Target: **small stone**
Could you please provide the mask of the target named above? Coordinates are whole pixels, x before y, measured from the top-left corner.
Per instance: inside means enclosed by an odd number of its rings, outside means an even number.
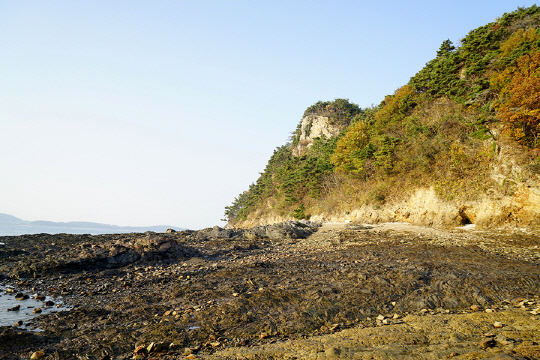
[[[400,317],[400,315],[396,313],[397,314],[394,314],[392,318],[395,319],[399,319]]]
[[[35,296],[34,298],[39,301],[43,301],[45,300],[45,296],[39,295],[35,295]]]
[[[49,300],[45,302],[44,305],[50,307],[54,306],[56,304],[52,301]]]
[[[134,353],[136,355],[144,355],[144,356],[148,354],[148,350],[147,349],[144,345],[140,345],[135,348]]]
[[[218,347],[222,344],[218,341],[214,342],[211,342],[210,345],[214,347]]]
[[[40,308],[35,308],[33,311],[34,314],[38,314],[42,312],[42,309]]]
[[[186,356],[186,359],[197,359],[197,357],[193,354],[188,354],[190,355]]]
[[[269,334],[266,332],[262,332],[259,336],[260,339],[264,339],[269,337]]]
[[[33,353],[30,358],[31,360],[35,360],[44,358],[46,356],[45,352],[40,350]]]
[[[383,315],[379,315],[376,317],[378,318],[376,319],[381,321],[385,319],[385,316]]]
[[[484,310],[486,311],[484,312],[489,313],[493,313],[496,311],[493,309],[489,308]]]
[[[6,288],[5,291],[7,294],[11,294],[15,293],[15,290],[11,288]]]
[[[493,327],[496,328],[502,328],[504,326],[501,322],[497,321],[496,320],[493,324]]]
[[[23,325],[23,321],[20,320],[13,324],[14,327],[19,327]]]
[[[7,311],[19,311],[20,309],[20,305],[18,305],[12,308],[8,308]]]
[[[239,293],[235,292],[233,293],[232,294],[233,297],[238,297],[239,295]]]
[[[169,316],[171,313],[171,311],[167,311],[162,315],[165,316]]]
[[[19,300],[20,301],[24,300],[29,299],[29,295],[21,293],[19,293],[15,295],[15,300]]]
[[[470,308],[472,311],[476,311],[480,310],[480,307],[477,305],[471,305]]]
[[[148,353],[151,353],[155,351],[157,347],[156,343],[153,342],[149,344],[146,349],[147,349]]]
[[[484,349],[495,347],[497,343],[496,340],[492,339],[488,340],[487,340],[482,343],[481,347]]]
[[[184,347],[183,354],[185,356],[189,355],[193,353],[193,350],[190,348],[186,347],[185,349]]]

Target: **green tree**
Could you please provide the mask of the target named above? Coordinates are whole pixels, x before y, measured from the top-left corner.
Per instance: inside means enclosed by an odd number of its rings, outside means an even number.
[[[437,52],[437,57],[440,57],[445,56],[454,51],[455,51],[455,48],[452,42],[448,39],[444,41],[443,42]]]

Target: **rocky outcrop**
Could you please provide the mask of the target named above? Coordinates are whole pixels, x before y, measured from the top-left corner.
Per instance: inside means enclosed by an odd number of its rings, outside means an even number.
[[[315,139],[322,136],[329,138],[336,136],[344,129],[344,125],[333,124],[329,117],[317,115],[308,115],[302,119],[298,144],[293,149],[293,156],[300,156],[312,146]]]
[[[226,229],[216,226],[212,228],[205,229],[192,233],[190,237],[197,240],[228,239],[233,239],[237,240],[246,239],[270,239],[274,240],[283,239],[304,239],[316,232],[320,224],[315,222],[303,220],[290,220],[277,223],[254,226],[253,228],[238,229]]]

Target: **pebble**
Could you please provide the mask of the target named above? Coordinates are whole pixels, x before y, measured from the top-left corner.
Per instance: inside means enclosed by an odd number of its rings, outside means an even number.
[[[18,306],[14,306],[13,308],[8,308],[7,311],[19,311],[20,309],[20,305],[16,305]]]
[[[501,322],[497,321],[496,320],[493,324],[493,327],[496,328],[502,328],[504,326]]]
[[[471,305],[470,308],[472,311],[477,311],[481,308],[477,305]]]
[[[19,293],[15,295],[15,300],[19,300],[20,301],[24,300],[29,299],[29,295],[21,293]]]
[[[34,314],[38,314],[42,312],[42,309],[40,308],[35,308],[33,311]]]
[[[40,350],[35,352],[31,355],[30,360],[35,360],[44,358],[46,356],[45,352]]]
[[[484,349],[495,347],[497,343],[497,341],[493,339],[489,339],[489,340],[484,341],[481,346]]]

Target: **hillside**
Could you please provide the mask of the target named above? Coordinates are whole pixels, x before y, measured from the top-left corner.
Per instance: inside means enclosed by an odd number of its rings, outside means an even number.
[[[472,223],[478,226],[536,227],[540,222],[540,7],[535,5],[504,14],[495,21],[471,31],[455,46],[449,39],[443,42],[432,60],[407,83],[388,96],[376,107],[363,109],[345,99],[318,102],[307,109],[288,143],[276,149],[258,180],[236,198],[224,211],[230,226],[243,227],[294,219],[367,222],[400,221],[433,226],[458,226]]]

